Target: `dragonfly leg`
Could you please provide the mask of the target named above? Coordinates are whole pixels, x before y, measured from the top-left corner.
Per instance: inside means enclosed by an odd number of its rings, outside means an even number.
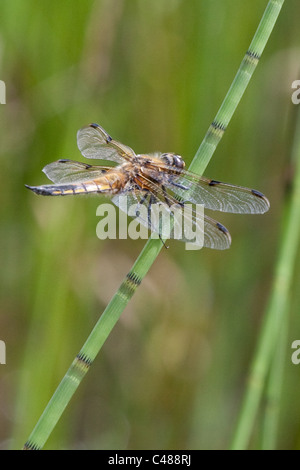
[[[187,200],[182,200],[181,196],[180,196],[175,193],[173,196],[173,197],[180,206],[183,207],[186,202],[190,202]],[[162,185],[163,192],[165,200],[169,207],[171,206],[165,186]],[[171,181],[171,184],[177,187],[181,187],[179,188],[186,190],[190,189],[188,188],[187,187]]]
[[[155,200],[154,196],[148,191],[146,191],[144,195],[138,203],[136,209],[135,213],[136,217],[139,217],[140,213],[139,208],[139,206],[141,206],[146,202],[149,196],[149,202],[147,206],[147,212],[148,226],[150,227],[152,226],[151,221],[151,207],[153,203]],[[163,244],[165,248],[169,248],[164,242],[162,238],[160,233],[159,232],[159,237]]]
[[[139,210],[139,206],[141,206],[146,202],[149,195],[149,193],[147,190],[144,195],[138,203],[136,209],[136,216],[137,218],[140,214]]]
[[[168,195],[166,191],[166,189],[164,185],[161,186],[162,188],[165,201],[169,207],[172,205],[168,197]]]
[[[173,181],[170,181],[170,182],[172,185],[184,190],[187,190],[191,188],[188,188],[188,187],[181,184],[177,183]]]
[[[148,207],[148,223],[151,228],[151,207],[153,203],[155,200],[154,196],[151,193],[150,196]],[[161,241],[165,248],[167,249],[170,247],[168,246],[167,246],[162,238],[160,230],[160,226],[159,229],[158,234]],[[164,191],[164,196],[165,194],[165,190],[163,187]],[[170,207],[170,204],[166,201]]]

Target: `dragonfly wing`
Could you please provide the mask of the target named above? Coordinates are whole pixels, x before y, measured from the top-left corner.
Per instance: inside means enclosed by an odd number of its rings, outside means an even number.
[[[223,225],[218,222],[207,216],[204,216],[204,246],[208,248],[222,250],[230,248],[231,242],[231,237],[229,231]]]
[[[121,210],[128,215],[133,218],[137,220],[142,225],[148,229],[152,232],[159,233],[159,229],[155,225],[151,219],[150,213],[151,207],[149,200],[151,194],[146,191],[136,190],[132,190],[127,192],[125,191],[121,193],[116,195],[112,198],[112,202]]]
[[[203,204],[205,208],[224,212],[252,214],[262,214],[269,210],[270,204],[267,198],[260,192],[256,190],[217,181],[202,177],[199,177],[187,171],[183,171],[182,174],[169,179],[173,191],[185,200],[191,201],[196,204]]]
[[[197,239],[200,240],[201,245],[213,249],[225,250],[229,248],[231,243],[231,237],[229,231],[223,225],[209,217],[204,215],[204,211],[199,211],[199,208],[195,207],[194,204],[188,204],[188,210],[186,210],[187,204],[178,203],[178,200],[174,198],[172,194],[166,192],[165,188],[145,178],[149,186],[151,191],[157,199],[171,210],[174,208],[177,212],[175,219],[180,221],[179,212],[181,212],[182,220],[182,232],[181,241],[187,243],[191,243],[191,239],[190,235],[193,233],[197,234]],[[186,228],[187,227],[188,238],[185,236]]]
[[[123,164],[124,160],[129,160],[135,157],[135,153],[131,148],[116,141],[98,124],[91,124],[79,130],[77,134],[77,144],[80,151],[84,157],[94,159],[99,159],[112,161]]]
[[[139,223],[155,234],[162,239],[176,238],[173,233],[181,233],[181,224],[177,225],[181,222],[182,216],[182,208],[179,206],[171,211],[168,205],[154,199],[153,195],[149,192],[136,191],[126,195],[117,195],[112,198],[113,203],[117,205],[121,210],[131,217],[136,219]],[[180,241],[188,241],[181,237],[180,237]]]
[[[164,184],[183,201],[189,201],[198,204],[203,204],[205,208],[225,212],[237,213],[262,214],[269,210],[270,204],[267,198],[262,193],[257,190],[225,183],[199,176],[191,172],[167,164],[161,153],[157,153],[153,156],[160,160],[160,163],[153,161],[150,165],[157,165],[159,170],[165,174],[165,180]]]
[[[63,184],[81,182],[89,181],[98,178],[108,171],[112,169],[111,167],[95,166],[89,165],[84,163],[72,161],[70,160],[62,159],[55,162],[49,164],[44,167],[43,171],[49,179],[55,183],[59,184]]]
[[[230,247],[231,239],[229,232],[223,225],[204,215],[202,210],[199,215],[199,211],[191,203],[188,208],[186,205],[180,204],[169,194],[165,193],[161,187],[153,182],[147,181],[150,188],[148,191],[135,190],[124,192],[113,197],[112,200],[120,209],[132,217],[136,218],[140,223],[163,239],[174,238],[186,243],[194,243],[198,245],[221,250],[226,249]]]

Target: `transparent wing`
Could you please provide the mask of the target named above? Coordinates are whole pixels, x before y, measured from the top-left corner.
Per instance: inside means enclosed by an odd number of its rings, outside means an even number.
[[[174,218],[171,214],[171,211],[169,207],[154,197],[152,193],[137,190],[131,192],[115,195],[112,199],[113,203],[119,207],[124,212],[131,217],[136,219],[145,227],[159,236],[163,239],[175,238],[174,236],[175,230],[171,231],[173,227],[170,224],[174,223]],[[174,226],[178,225],[178,217],[176,218]],[[176,212],[179,210],[181,216],[181,208],[178,209],[176,207]]]
[[[79,162],[63,159],[62,159],[46,165],[43,169],[43,171],[49,179],[55,183],[65,183],[63,184],[89,181],[98,178],[107,172],[107,171],[113,169],[110,167],[94,166]]]
[[[254,189],[243,187],[221,182],[203,177],[198,177],[190,172],[184,171],[182,176],[178,177],[178,183],[188,188],[185,190],[181,190],[181,197],[186,198],[190,201],[196,204],[202,204],[208,209],[233,213],[262,214],[269,210],[270,204],[267,198],[260,192]]]
[[[200,239],[202,234],[203,239],[202,241],[204,246],[209,248],[222,250],[230,248],[231,238],[229,231],[222,224],[207,216],[202,211],[198,215],[199,209],[192,205],[188,205],[190,210],[186,210],[187,204],[178,204],[178,200],[174,198],[172,194],[167,193],[165,186],[162,186],[151,181],[146,178],[143,178],[148,185],[151,192],[158,201],[167,209],[171,206],[171,210],[176,207],[177,215],[180,210],[182,217],[182,226],[183,228],[181,241],[191,243],[191,238],[184,237],[184,230],[187,225],[189,228],[188,233],[194,232],[199,234]],[[180,216],[177,216],[176,219],[180,220]],[[157,227],[153,228],[157,231]]]
[[[112,161],[120,163],[124,163],[124,160],[130,160],[135,157],[135,153],[131,148],[116,141],[99,125],[94,123],[79,130],[77,134],[77,144],[80,151],[84,157],[94,159],[99,159]]]
[[[184,242],[221,250],[229,248],[231,243],[231,238],[227,229],[221,224],[206,216],[201,211],[200,215],[194,206],[179,204],[170,194],[166,194],[163,189],[153,182],[149,191],[142,191],[131,188],[126,189],[120,194],[114,196],[112,200],[120,209],[130,216],[137,219],[141,224],[164,239],[174,238]]]
[[[229,232],[226,227],[221,224],[208,216],[204,216],[204,246],[209,248],[214,249],[222,250],[230,248],[231,242],[231,237]]]
[[[172,166],[168,166],[163,160],[163,167],[160,165],[161,170],[165,172],[167,176],[165,185],[173,191],[174,193],[185,201],[189,201],[198,204],[203,204],[205,208],[225,212],[237,213],[262,214],[269,210],[270,204],[268,200],[262,193],[257,190],[225,183],[200,176],[188,171],[178,169]],[[161,157],[157,153],[156,157]]]

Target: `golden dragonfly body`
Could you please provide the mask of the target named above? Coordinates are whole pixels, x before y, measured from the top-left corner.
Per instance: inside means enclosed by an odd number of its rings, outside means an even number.
[[[25,186],[40,195],[57,196],[98,193],[112,196],[112,201],[123,209],[120,205],[120,196],[126,195],[130,204],[146,205],[150,215],[150,209],[153,204],[157,204],[183,212],[186,203],[201,204],[207,209],[227,212],[257,214],[266,212],[269,208],[269,201],[263,194],[256,190],[217,181],[200,176],[185,170],[185,163],[181,156],[171,153],[142,154],[138,155],[129,147],[114,140],[100,125],[94,123],[79,130],[77,134],[77,141],[79,149],[84,157],[91,159],[98,159],[115,162],[118,166],[91,165],[64,159],[48,164],[43,170],[46,175],[54,184],[38,186]],[[222,224],[205,215],[200,221],[194,212],[191,217],[193,225],[202,223],[204,228],[204,246],[217,249],[228,249],[232,240],[228,231]],[[136,215],[140,222],[156,233],[158,229],[151,224],[151,217],[141,218],[136,210]],[[183,236],[182,241],[188,241]]]

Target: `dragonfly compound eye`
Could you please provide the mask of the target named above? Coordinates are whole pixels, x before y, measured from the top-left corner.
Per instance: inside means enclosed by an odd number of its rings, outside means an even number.
[[[173,155],[173,165],[177,167],[177,168],[184,169],[185,165],[185,163],[181,156],[177,155]]]
[[[185,163],[181,156],[171,153],[166,153],[162,155],[163,160],[168,164],[168,165],[178,167],[176,168],[182,169],[185,167]]]

